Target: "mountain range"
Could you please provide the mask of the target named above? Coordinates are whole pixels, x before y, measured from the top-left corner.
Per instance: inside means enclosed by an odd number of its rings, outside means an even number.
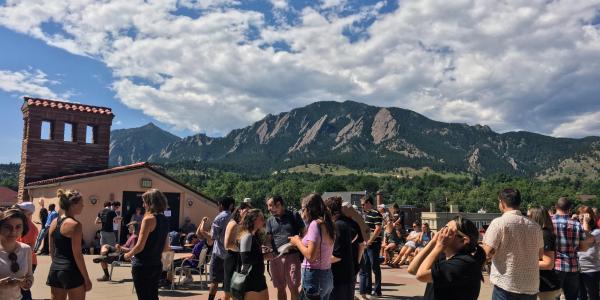
[[[394,107],[378,107],[352,101],[339,102],[322,101],[275,115],[269,115],[247,127],[233,130],[224,137],[211,137],[201,134],[180,138],[161,129],[151,123],[139,128],[114,130],[111,135],[110,162],[114,165],[122,165],[140,161],[149,161],[163,163],[186,161],[200,161],[230,166],[254,172],[264,172],[284,169],[304,164],[335,164],[362,170],[392,170],[400,167],[421,168],[427,167],[437,171],[478,174],[483,176],[499,173],[530,177],[546,177],[574,175],[596,178],[600,177],[600,137],[588,137],[580,139],[552,137],[525,131],[498,133],[491,130],[488,126],[437,122],[413,111]]]

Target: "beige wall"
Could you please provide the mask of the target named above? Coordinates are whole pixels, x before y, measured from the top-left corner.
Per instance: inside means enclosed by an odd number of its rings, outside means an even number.
[[[166,193],[181,193],[179,221],[181,226],[185,217],[189,217],[198,226],[202,217],[206,216],[213,220],[218,211],[216,204],[148,169],[139,169],[125,172],[82,179],[29,189],[29,194],[36,205],[36,212],[34,216],[34,221],[39,221],[38,212],[40,208],[37,201],[44,199],[46,209],[50,203],[55,203],[58,209],[56,194],[56,189],[77,189],[84,197],[84,208],[82,214],[76,217],[82,223],[84,240],[87,245],[92,241],[95,233],[101,226],[94,223],[96,216],[102,208],[104,202],[110,199],[110,195],[114,194],[114,200],[122,203],[123,191],[146,191],[140,185],[141,178],[148,178],[152,180],[152,187]],[[90,196],[96,196],[97,204],[91,205]],[[188,206],[189,198],[193,203],[192,207]]]

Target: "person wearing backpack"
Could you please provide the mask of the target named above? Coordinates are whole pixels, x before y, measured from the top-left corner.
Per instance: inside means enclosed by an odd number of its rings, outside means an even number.
[[[270,270],[274,287],[277,289],[277,300],[287,300],[286,286],[290,291],[290,299],[294,300],[298,297],[299,289],[301,282],[301,261],[302,257],[297,249],[293,249],[286,253],[280,254],[277,249],[289,242],[288,237],[297,235],[302,236],[305,231],[305,225],[300,215],[285,208],[284,199],[280,196],[273,196],[267,199],[267,206],[271,214],[266,224],[267,236],[267,241],[270,241],[273,251],[273,257],[270,261]]]

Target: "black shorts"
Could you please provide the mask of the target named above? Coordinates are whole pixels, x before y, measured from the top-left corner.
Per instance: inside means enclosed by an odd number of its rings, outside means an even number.
[[[210,265],[210,281],[214,283],[223,283],[224,279],[224,263],[223,259],[219,257],[215,254],[213,253],[211,258]]]
[[[223,289],[224,291],[229,293],[230,292],[231,284],[231,278],[233,275],[234,271],[235,271],[239,261],[239,253],[234,251],[228,250],[226,255],[224,259],[224,272]]]
[[[46,284],[52,287],[64,289],[71,289],[79,287],[84,284],[84,279],[78,269],[64,270],[52,270],[52,268],[49,272]]]

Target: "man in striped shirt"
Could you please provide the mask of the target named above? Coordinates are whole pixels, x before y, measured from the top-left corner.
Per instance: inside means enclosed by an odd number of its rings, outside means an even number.
[[[366,299],[367,294],[371,294],[372,290],[373,290],[371,272],[375,274],[374,295],[381,296],[381,273],[379,257],[382,239],[382,227],[383,217],[378,211],[374,209],[374,203],[373,198],[369,196],[366,196],[361,199],[361,204],[364,214],[365,222],[369,227],[371,231],[370,237],[367,241],[367,248],[363,258],[364,262],[361,266],[360,277],[360,294],[363,299]]]

